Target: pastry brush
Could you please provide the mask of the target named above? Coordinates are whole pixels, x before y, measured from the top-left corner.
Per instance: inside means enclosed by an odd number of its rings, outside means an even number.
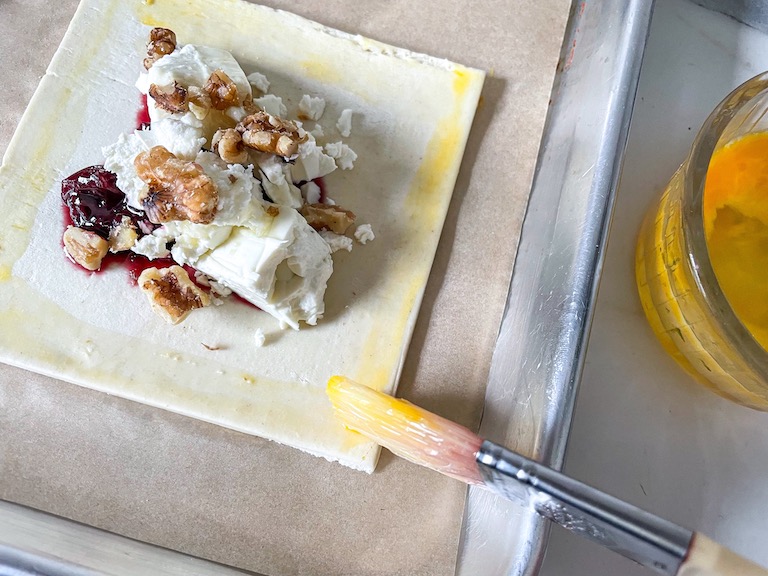
[[[403,400],[394,398],[340,376],[333,376],[328,383],[327,391],[336,415],[345,426],[368,437],[403,458],[469,484],[483,487],[503,497],[532,507],[537,513],[570,531],[594,541],[661,574],[672,576],[768,576],[768,571],[747,560],[703,535],[684,528],[604,493],[499,445],[481,438],[466,428]]]

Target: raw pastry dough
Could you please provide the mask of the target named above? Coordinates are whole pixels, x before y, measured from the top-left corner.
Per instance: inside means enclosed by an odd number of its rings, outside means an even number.
[[[294,15],[235,0],[129,0],[84,0],[17,130],[0,169],[0,359],[25,368],[290,445],[361,470],[373,471],[379,448],[337,425],[323,391],[327,377],[338,372],[391,393],[394,389],[420,303],[483,82],[482,72],[329,29]],[[215,46],[231,51],[247,74],[263,73],[294,115],[303,94],[322,96],[327,103],[323,118],[333,121],[347,108],[355,111],[355,128],[347,142],[359,154],[353,171],[336,171],[326,179],[331,196],[348,209],[362,213],[376,232],[376,241],[360,250],[337,252],[322,323],[297,332],[276,330],[272,319],[234,303],[198,311],[178,327],[161,325],[120,269],[90,276],[75,268],[61,253],[62,220],[59,193],[60,179],[82,167],[102,162],[100,149],[134,126],[140,97],[134,86],[148,31],[153,25],[173,28],[180,42]],[[261,329],[269,345],[256,347],[253,335]]]

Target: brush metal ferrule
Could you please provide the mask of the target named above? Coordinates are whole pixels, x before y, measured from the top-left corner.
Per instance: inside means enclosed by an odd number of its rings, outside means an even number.
[[[487,488],[503,497],[532,507],[537,513],[572,532],[582,535],[661,574],[673,576],[677,573],[688,551],[693,532],[622,501],[489,441],[484,441],[476,457],[478,468]]]

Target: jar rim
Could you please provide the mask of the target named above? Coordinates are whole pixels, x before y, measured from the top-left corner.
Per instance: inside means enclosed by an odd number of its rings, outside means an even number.
[[[768,352],[757,341],[733,310],[722,290],[710,261],[703,216],[703,198],[705,182],[711,156],[720,143],[721,137],[739,111],[757,96],[768,90],[768,72],[763,72],[743,83],[722,100],[707,119],[695,137],[685,168],[682,202],[684,207],[682,215],[683,233],[686,239],[689,270],[711,314],[715,318],[724,338],[731,342],[745,360],[759,375],[764,382],[768,383]]]

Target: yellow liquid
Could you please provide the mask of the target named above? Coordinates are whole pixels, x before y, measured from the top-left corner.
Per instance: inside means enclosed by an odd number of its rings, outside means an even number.
[[[640,298],[647,318],[654,332],[667,351],[691,374],[718,394],[751,407],[768,411],[768,387],[724,337],[722,329],[712,317],[707,304],[699,290],[688,261],[688,248],[683,234],[681,206],[684,172],[682,168],[673,177],[655,209],[648,213],[641,229],[636,251],[636,276]],[[768,299],[757,295],[768,287],[768,251],[763,248],[758,260],[754,260],[768,239],[768,204],[754,201],[763,180],[768,183],[768,135],[755,134],[744,137],[716,151],[712,158],[705,188],[705,225],[710,253],[714,254],[713,265],[719,280],[723,276],[725,293],[736,313],[761,344],[768,343],[767,335]],[[744,149],[754,152],[758,139],[763,150],[764,164],[760,177]],[[753,302],[760,298],[764,301],[758,306]],[[743,194],[733,190],[744,190]]]
[[[768,132],[759,132],[742,137],[719,149],[712,157],[708,171],[703,200],[703,213],[709,256],[719,284],[733,311],[764,349],[768,349]]]

